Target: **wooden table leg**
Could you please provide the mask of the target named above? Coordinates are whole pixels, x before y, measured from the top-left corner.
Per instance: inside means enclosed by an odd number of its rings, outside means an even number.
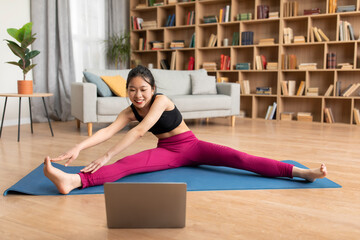
[[[88,129],[88,136],[92,136],[92,123],[87,123]]]
[[[3,125],[5,113],[6,110],[7,100],[8,97],[5,97],[5,102],[3,112],[1,125],[0,130],[0,139],[1,137],[1,136]]]
[[[31,103],[31,99],[29,96],[29,108],[30,116],[31,128],[31,132],[33,135],[33,127],[32,116]]]
[[[42,97],[43,102],[46,114],[48,121],[52,136],[54,136],[51,124],[48,114],[47,108],[45,102],[44,97]]]
[[[19,107],[18,122],[18,140],[17,140],[19,143],[20,139],[20,125],[21,111],[21,97],[19,97]]]

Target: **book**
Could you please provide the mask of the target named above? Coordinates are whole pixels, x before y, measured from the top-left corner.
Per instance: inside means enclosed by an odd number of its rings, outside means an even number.
[[[270,45],[275,44],[275,39],[273,38],[267,38],[263,39],[260,39],[259,41],[259,45]]]
[[[329,39],[325,34],[320,28],[317,28],[317,30],[319,34],[324,41],[329,41]]]
[[[276,119],[276,114],[277,104],[275,101],[272,106],[271,112],[269,118],[270,119]]]
[[[236,70],[250,70],[250,65],[251,67],[250,63],[237,63],[235,67]]]
[[[306,41],[305,36],[294,36],[293,41],[295,43],[305,43]]]
[[[296,96],[300,96],[304,94],[303,93],[305,88],[305,81],[301,81],[298,88],[296,95]]]
[[[357,125],[360,125],[360,114],[359,109],[355,108],[353,110],[354,120]]]
[[[194,67],[195,61],[194,57],[191,56],[189,59],[188,63],[188,67],[187,70],[194,70]]]
[[[273,105],[269,105],[266,112],[265,116],[265,120],[269,120],[271,118],[269,118],[272,111]]]
[[[161,69],[169,70],[170,69],[170,65],[167,59],[164,59],[160,60],[160,63]]]
[[[217,69],[217,64],[214,62],[203,62],[203,63],[202,65],[205,70],[210,71],[216,71]]]
[[[289,95],[288,90],[288,81],[282,81],[281,84],[281,88],[284,96],[288,96]]]
[[[293,39],[293,32],[292,28],[288,27],[286,28],[284,28],[283,32],[284,44],[288,44],[292,43]]]
[[[308,87],[307,89],[306,96],[316,96],[320,95],[318,93],[318,88],[316,87]]]
[[[257,8],[257,15],[258,19],[264,19],[269,18],[269,6],[267,5],[258,5]]]
[[[170,70],[175,70],[176,66],[175,63],[176,65],[176,51],[173,51],[171,57]]]
[[[241,82],[240,80],[241,90],[242,94],[250,94],[250,84],[249,80],[242,80]]]
[[[250,31],[243,31],[245,32],[241,32],[241,45],[253,45],[253,36],[254,32]]]
[[[256,87],[256,94],[265,95],[271,95],[272,93],[272,88],[270,87]]]
[[[327,53],[327,69],[335,69],[336,67],[336,53],[332,52],[328,52],[330,53]]]
[[[295,94],[296,81],[294,80],[289,80],[288,83],[288,96],[294,96]]]
[[[334,86],[335,85],[331,84],[326,91],[324,95],[325,96],[331,96],[332,94],[332,93]]]

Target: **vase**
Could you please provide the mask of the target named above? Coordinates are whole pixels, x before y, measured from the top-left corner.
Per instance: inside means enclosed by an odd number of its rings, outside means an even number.
[[[33,94],[33,81],[31,80],[18,80],[18,94]]]

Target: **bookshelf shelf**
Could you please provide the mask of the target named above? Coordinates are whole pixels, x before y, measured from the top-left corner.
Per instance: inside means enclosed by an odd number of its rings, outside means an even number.
[[[309,0],[297,1],[297,6],[293,10],[293,16],[287,17],[286,6],[294,0],[199,0],[170,4],[166,1],[154,1],[163,5],[157,6],[149,6],[150,0],[130,0],[131,32],[130,37],[132,53],[132,64],[152,65],[156,68],[161,68],[165,59],[169,64],[175,55],[174,70],[187,70],[191,59],[195,59],[194,69],[202,68],[204,62],[216,62],[216,70],[208,70],[208,74],[222,81],[238,82],[249,81],[250,94],[241,93],[241,104],[240,109],[245,118],[264,119],[270,104],[278,103],[275,115],[278,120],[282,112],[292,112],[295,120],[298,112],[310,112],[315,123],[326,123],[324,108],[331,108],[336,123],[355,124],[353,108],[360,109],[360,86],[348,96],[341,96],[349,86],[360,84],[360,4],[360,0],[346,0],[338,1],[338,6],[354,5],[356,10],[349,12],[330,12],[330,0]],[[146,29],[134,29],[134,18],[140,18],[145,22],[157,22]],[[283,95],[283,82],[290,82],[295,85],[295,96]],[[270,70],[257,67],[257,61],[261,55],[265,57],[267,63],[272,63]],[[288,61],[291,55],[296,55],[295,69],[283,68],[284,60]],[[267,5],[275,18],[262,18],[264,13],[260,11],[263,5]],[[221,55],[229,57],[230,67],[226,70],[221,70]],[[290,28],[297,41],[291,40],[285,44],[285,28]],[[271,95],[255,94],[258,87],[271,87]],[[170,44],[177,40],[184,40],[184,48],[171,49]],[[220,10],[225,11],[228,5],[230,10],[227,21],[220,21]],[[152,49],[152,41],[164,42],[164,49]],[[321,42],[317,39],[313,30],[315,27],[321,30],[328,39],[320,35]],[[216,16],[218,21],[213,23],[205,23],[203,17]],[[304,15],[304,10],[320,9],[320,14]],[[302,95],[296,95],[302,80],[305,84]],[[208,45],[211,37],[216,40],[216,44]],[[174,15],[173,25],[169,26],[169,18]],[[192,38],[196,39],[194,46],[189,48]],[[341,23],[348,32],[341,31]],[[189,22],[191,14],[193,14],[193,23]],[[253,36],[242,34],[251,31]],[[348,25],[353,29],[353,38]],[[311,67],[311,63],[316,63],[316,68]],[[145,42],[142,49],[140,49],[141,42]],[[340,63],[344,63],[344,69],[341,68]],[[307,97],[308,90],[312,95]],[[238,38],[233,34],[238,32]],[[330,59],[331,53],[336,53]]]

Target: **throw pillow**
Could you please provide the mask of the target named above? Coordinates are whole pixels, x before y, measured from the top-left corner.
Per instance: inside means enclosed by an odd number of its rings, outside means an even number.
[[[126,87],[126,80],[122,77],[119,75],[115,75],[117,76],[101,76],[101,80],[102,78],[104,81],[109,87],[114,94],[121,97],[125,97],[127,96]]]
[[[89,72],[84,71],[83,74],[87,82],[95,84],[97,88],[97,92],[98,96],[103,97],[108,97],[113,96],[113,94],[107,84],[98,76]]]
[[[200,94],[217,94],[216,85],[216,81],[215,76],[202,76],[198,74],[195,75],[191,74],[192,88],[192,93],[193,95]]]

